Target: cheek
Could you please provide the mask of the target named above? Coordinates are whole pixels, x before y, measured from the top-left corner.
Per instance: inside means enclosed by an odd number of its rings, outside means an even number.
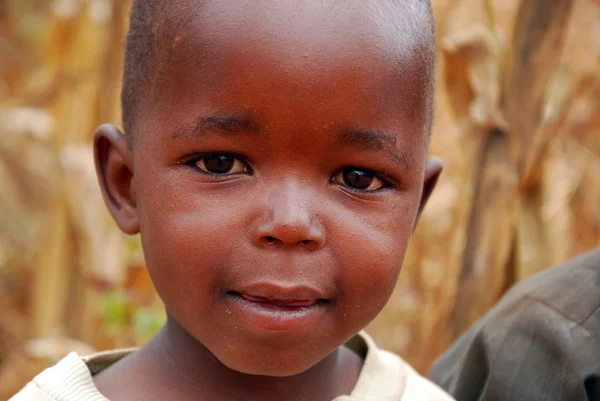
[[[389,210],[385,213],[352,213],[342,220],[345,224],[336,224],[336,248],[341,262],[338,274],[340,294],[344,307],[352,309],[356,314],[358,310],[362,316],[361,325],[365,325],[376,316],[386,303],[391,295],[400,272],[412,231],[412,224],[416,212],[413,207],[406,205],[395,210]]]
[[[167,181],[153,180],[140,187],[144,193],[143,202],[138,205],[140,214],[142,242],[148,268],[160,296],[168,307],[182,299],[186,305],[177,306],[177,309],[202,306],[203,300],[200,295],[214,290],[218,285],[218,280],[231,252],[240,241],[240,236],[245,235],[243,217],[236,202],[231,199],[220,199],[202,194],[180,185],[169,185]]]

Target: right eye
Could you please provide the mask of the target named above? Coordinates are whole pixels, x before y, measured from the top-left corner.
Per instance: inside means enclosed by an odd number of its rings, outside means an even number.
[[[197,168],[203,172],[212,175],[222,176],[246,173],[250,173],[250,168],[246,162],[231,154],[212,153],[200,156],[190,160],[187,164]]]

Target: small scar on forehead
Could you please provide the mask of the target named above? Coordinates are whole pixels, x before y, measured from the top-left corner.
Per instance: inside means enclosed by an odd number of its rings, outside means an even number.
[[[181,41],[183,40],[183,36],[181,35],[176,35],[173,41],[172,46],[174,48],[176,48]]]

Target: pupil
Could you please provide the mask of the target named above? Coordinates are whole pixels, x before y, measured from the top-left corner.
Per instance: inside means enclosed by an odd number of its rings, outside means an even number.
[[[231,171],[233,167],[235,162],[235,157],[228,155],[209,155],[204,157],[204,164],[207,170],[212,173],[221,174],[225,174]]]
[[[343,179],[345,184],[351,187],[358,189],[364,189],[368,188],[371,184],[374,178],[374,174],[363,170],[345,170],[343,174]]]

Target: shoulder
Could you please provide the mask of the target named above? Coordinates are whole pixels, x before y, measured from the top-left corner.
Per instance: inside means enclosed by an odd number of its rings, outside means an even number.
[[[507,308],[510,304],[524,300],[530,300],[542,303],[562,315],[566,318],[583,325],[596,311],[600,305],[600,248],[572,259],[523,281],[510,290],[500,303],[497,309]]]
[[[488,339],[492,341],[502,333],[513,332],[534,332],[538,333],[540,328],[550,329],[560,322],[570,328],[577,327],[594,335],[600,334],[600,328],[596,322],[600,316],[600,248],[599,248],[529,278],[515,285],[498,303],[494,308],[468,330],[467,335],[471,332],[494,332],[494,337]]]
[[[454,399],[437,385],[428,379],[422,376],[403,360],[407,377],[406,380],[406,387],[401,401],[454,401]]]
[[[502,341],[505,348],[510,342],[506,343],[507,339],[535,336],[538,342],[543,341],[575,349],[584,343],[596,342],[600,341],[600,248],[584,254],[529,278],[514,286],[500,301],[494,308],[469,330],[484,334],[487,341],[491,343]]]
[[[466,400],[544,399],[549,400],[572,399],[585,399],[585,380],[600,373],[598,360],[600,352],[600,250],[595,250],[543,272],[520,283],[510,290],[496,306],[465,333],[457,341],[433,366],[431,376],[433,380],[458,398]]]
[[[71,353],[55,365],[45,370],[39,374],[22,390],[8,401],[71,401],[79,400],[86,401],[90,400],[99,401],[108,401],[95,390],[91,374],[86,365],[80,357],[75,353]]]
[[[132,352],[132,349],[100,352],[87,357],[81,357],[73,352],[68,355],[55,365],[41,372],[18,393],[8,401],[109,401],[97,389],[92,378],[93,374],[101,371]]]
[[[375,343],[364,331],[360,336],[366,349],[366,355],[359,379],[351,397],[345,400],[372,400],[375,393],[378,401],[418,401],[451,401],[455,400],[435,384],[418,373],[398,355],[378,348]]]

